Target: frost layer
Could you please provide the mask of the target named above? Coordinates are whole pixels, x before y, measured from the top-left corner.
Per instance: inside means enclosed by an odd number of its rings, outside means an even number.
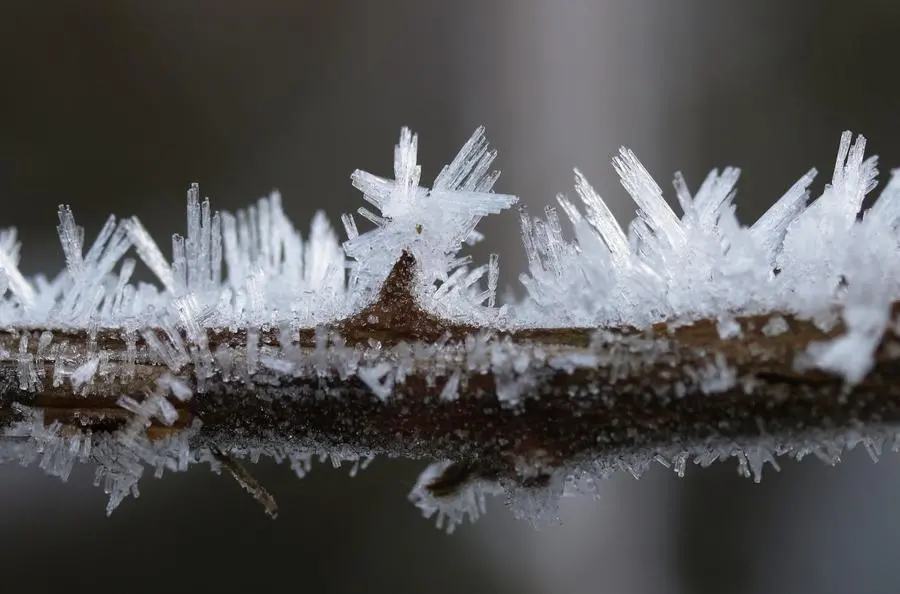
[[[631,151],[622,148],[612,164],[637,206],[636,217],[624,231],[581,172],[575,171],[576,201],[562,196],[539,217],[520,215],[529,270],[520,276],[528,295],[520,302],[497,304],[498,256],[476,266],[462,250],[483,238],[475,228],[483,217],[512,207],[518,199],[491,191],[498,177],[483,129],[478,129],[428,188],[421,185],[416,136],[404,128],[394,154],[394,180],[356,170],[350,177],[369,205],[357,211],[371,229],[361,232],[353,215],[341,217],[347,238],[342,243],[322,213],[316,215],[305,238],[286,218],[277,192],[236,214],[214,212],[194,184],[187,193],[187,233],[173,235],[170,259],[136,218],[110,219],[89,246],[68,205],[60,207],[58,231],[67,267],[57,275],[26,278],[19,270],[19,245],[14,228],[0,233],[0,325],[22,333],[18,352],[1,352],[0,359],[13,365],[19,389],[28,392],[69,384],[75,394],[89,394],[97,377],[127,373],[140,356],[177,373],[191,363],[193,383],[165,379],[141,403],[124,396],[118,404],[132,416],[129,424],[112,437],[70,436],[23,407],[23,422],[5,431],[16,442],[4,454],[25,461],[40,458],[41,465],[64,477],[74,461],[87,458],[99,463],[98,479],[111,495],[111,508],[135,487],[143,464],[182,471],[190,461],[214,461],[208,452],[190,452],[188,430],[176,438],[151,443],[143,433],[152,420],[168,425],[177,420],[168,399],[189,400],[215,373],[247,382],[308,373],[356,376],[381,399],[388,399],[414,367],[426,364],[440,377],[440,344],[401,349],[389,357],[373,358],[334,344],[326,354],[326,334],[307,359],[290,340],[302,328],[316,328],[352,315],[373,300],[402,252],[413,254],[417,267],[415,297],[424,309],[452,322],[490,329],[550,327],[646,327],[658,322],[680,324],[705,318],[717,320],[723,339],[741,331],[736,316],[775,312],[833,325],[839,312],[848,331],[835,341],[814,345],[800,365],[813,365],[836,373],[852,384],[867,374],[900,291],[897,225],[900,220],[900,183],[895,171],[871,209],[861,214],[863,198],[876,187],[876,157],[864,158],[865,138],[842,134],[832,179],[817,199],[808,204],[816,170],[804,174],[753,226],[740,225],[733,202],[739,169],[713,170],[694,193],[678,173],[673,188],[682,213],[679,217],[665,200],[663,191]],[[548,365],[569,370],[596,365],[596,355],[584,352],[549,362],[540,350],[511,352],[478,336],[470,337],[468,370],[498,376],[498,398],[515,403],[531,386],[529,369]],[[110,353],[93,342],[81,350],[54,338],[53,332],[82,331],[93,337],[101,330],[120,334],[127,353]],[[483,511],[480,490],[473,487],[457,510],[420,495],[422,508],[451,523]],[[212,351],[207,332],[216,329],[243,330],[247,338],[245,348]],[[275,452],[304,473],[314,451],[287,448]],[[130,251],[157,276],[155,285],[131,281],[137,263]],[[733,382],[730,369],[714,369],[704,379],[712,389]],[[452,400],[459,396],[459,371],[445,378],[441,399]],[[281,349],[260,346],[260,332],[275,329],[285,338]],[[775,316],[763,331],[773,335],[787,330],[783,319]],[[359,461],[365,452],[348,452],[337,457]],[[560,209],[572,225],[571,235],[562,228]],[[24,329],[46,329],[39,337]],[[147,345],[138,353],[137,337]],[[40,362],[53,364],[49,375]]]

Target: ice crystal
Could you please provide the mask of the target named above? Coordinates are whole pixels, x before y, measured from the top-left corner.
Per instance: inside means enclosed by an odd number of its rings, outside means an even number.
[[[409,497],[414,504],[421,509],[424,517],[429,518],[435,515],[437,527],[451,533],[467,518],[473,522],[486,512],[486,497],[503,493],[502,485],[479,478],[470,479],[447,496],[435,495],[428,489],[429,485],[443,473],[452,464],[446,460],[431,465],[421,474]]]
[[[96,382],[130,378],[140,360],[163,366],[170,371],[141,400],[125,394],[118,400],[128,423],[104,435],[62,432],[58,422],[46,424],[39,409],[19,406],[19,421],[6,428],[2,457],[37,462],[50,473],[66,478],[74,462],[90,460],[98,465],[97,480],[110,495],[110,512],[127,494],[135,494],[144,466],[181,471],[194,462],[217,463],[210,451],[189,446],[195,426],[152,441],[146,434],[151,424],[172,425],[180,418],[171,401],[185,401],[203,392],[206,380],[217,374],[229,381],[263,385],[285,377],[355,377],[382,401],[417,370],[439,386],[440,402],[455,401],[465,388],[465,372],[494,375],[497,399],[511,405],[521,401],[546,369],[569,372],[604,364],[627,366],[637,350],[622,354],[604,338],[603,328],[625,326],[641,329],[662,321],[674,326],[700,319],[715,320],[722,341],[741,337],[740,315],[767,314],[763,334],[774,337],[790,329],[782,314],[827,324],[837,310],[847,331],[832,341],[813,345],[801,362],[839,374],[850,384],[861,381],[869,371],[900,289],[897,229],[900,224],[900,170],[895,171],[870,210],[860,217],[864,197],[876,187],[876,159],[864,157],[865,138],[842,135],[832,178],[817,199],[808,204],[816,170],[804,174],[753,226],[741,225],[733,202],[740,171],[731,167],[710,172],[694,193],[680,173],[674,178],[674,195],[682,212],[679,217],[665,199],[663,191],[633,153],[623,147],[612,163],[638,210],[626,232],[582,173],[575,171],[575,201],[562,195],[537,218],[522,210],[521,227],[529,269],[520,276],[528,295],[520,301],[498,304],[499,258],[475,266],[464,251],[483,237],[475,228],[483,217],[514,206],[516,197],[492,192],[498,175],[491,167],[495,157],[480,127],[428,188],[422,185],[417,136],[404,128],[394,154],[394,180],[357,170],[350,178],[369,206],[357,211],[371,229],[361,230],[352,214],[341,218],[347,237],[342,243],[322,213],[316,215],[305,237],[286,218],[277,192],[234,214],[214,212],[195,184],[187,192],[187,232],[174,235],[169,259],[137,218],[109,219],[89,246],[69,206],[60,206],[58,231],[66,266],[57,276],[26,278],[19,269],[20,246],[14,229],[0,232],[0,325],[16,333],[19,349],[0,352],[22,393],[69,385],[76,394],[89,394]],[[367,351],[347,346],[324,325],[351,316],[372,301],[403,252],[413,255],[417,267],[415,297],[424,309],[450,321],[483,328],[449,351],[443,343],[400,343],[385,357],[375,341]],[[597,477],[619,468],[639,475],[654,458],[682,474],[689,458],[704,465],[720,457],[737,456],[742,473],[758,478],[775,454],[816,455],[833,461],[844,447],[862,442],[874,453],[888,434],[788,445],[775,442],[708,448],[702,444],[594,463],[584,476]],[[436,465],[423,475],[412,496],[420,507],[450,529],[467,516],[473,520],[484,511],[484,495],[499,491],[496,483],[474,481],[443,501],[424,488],[444,467]],[[596,343],[587,349],[549,354],[538,345],[518,346],[492,338],[491,330],[499,328],[580,327],[597,329]],[[711,397],[736,385],[735,371],[715,356],[707,367],[687,371],[674,393],[692,381]],[[236,448],[229,453],[254,458],[264,454],[288,460],[299,475],[307,473],[312,457],[325,454],[305,444]],[[217,329],[243,330],[247,342],[240,348],[210,345],[208,333]],[[133,282],[136,260],[126,257],[130,249],[157,278],[154,284]],[[315,351],[306,355],[295,344],[299,328],[315,329]],[[570,476],[550,480],[555,493],[586,481],[570,468]],[[119,337],[126,350],[115,353],[95,339],[100,330]],[[83,331],[91,340],[76,348],[55,332]],[[332,460],[369,460],[369,452],[331,452]],[[281,338],[277,348],[263,340],[261,332],[275,330]],[[189,364],[193,378],[176,376]],[[647,352],[666,348],[648,340]]]
[[[497,152],[489,150],[483,128],[479,128],[462,148],[456,158],[439,173],[431,189],[419,187],[421,169],[417,162],[417,136],[404,128],[395,151],[395,180],[389,180],[358,170],[352,174],[353,185],[363,192],[364,199],[379,210],[381,217],[361,206],[358,213],[376,225],[376,229],[360,235],[351,214],[344,217],[349,238],[343,245],[346,255],[353,260],[351,292],[356,294],[349,305],[356,305],[372,297],[404,249],[411,252],[419,266],[420,299],[428,306],[439,309],[447,317],[465,319],[480,318],[481,306],[486,300],[493,308],[497,278],[497,259],[492,255],[490,265],[469,270],[467,258],[458,256],[462,245],[475,243],[482,237],[474,229],[483,217],[510,207],[518,200],[514,197],[490,192],[499,174],[489,170]],[[471,289],[488,272],[489,289],[483,292]]]

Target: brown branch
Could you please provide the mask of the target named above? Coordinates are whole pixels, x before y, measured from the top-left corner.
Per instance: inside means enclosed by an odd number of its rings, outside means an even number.
[[[256,500],[262,505],[266,514],[275,519],[278,513],[278,507],[274,498],[250,473],[242,463],[232,457],[222,452],[217,448],[212,448],[212,453],[214,457],[231,475],[239,485],[243,488]]]
[[[832,436],[865,430],[873,434],[900,421],[900,341],[891,329],[877,351],[874,369],[857,386],[847,387],[840,378],[796,364],[812,343],[832,339],[844,330],[839,324],[827,332],[811,322],[784,316],[788,329],[778,334],[765,330],[770,315],[739,317],[740,334],[723,340],[713,321],[700,321],[673,329],[660,324],[643,333],[629,328],[586,329],[568,328],[495,331],[449,323],[423,310],[412,295],[416,261],[404,253],[375,301],[353,317],[328,325],[329,345],[316,350],[316,329],[301,330],[294,345],[280,345],[277,329],[264,329],[259,336],[262,347],[291,346],[303,361],[328,363],[286,375],[260,371],[252,378],[236,378],[218,369],[199,387],[190,363],[174,374],[196,389],[189,401],[170,400],[180,415],[170,427],[152,425],[147,432],[153,438],[179,433],[199,418],[203,425],[191,439],[193,447],[208,448],[231,469],[226,453],[268,444],[286,444],[318,451],[356,451],[455,461],[429,486],[434,496],[445,496],[472,477],[528,487],[544,485],[553,469],[642,453],[646,455],[733,443],[800,443],[812,436]],[[96,376],[87,395],[77,395],[68,381],[52,387],[53,359],[36,351],[42,329],[29,329],[28,353],[34,354],[43,387],[23,390],[17,378],[22,330],[0,332],[0,422],[16,420],[15,403],[43,411],[45,423],[58,421],[71,431],[113,432],[128,422],[129,414],[116,405],[121,394],[140,399],[169,368],[153,359],[146,345],[139,339],[133,373],[120,373],[127,344],[119,330],[99,330],[93,337],[81,332],[53,331],[54,338],[84,352],[92,344],[120,357],[109,359],[109,373]],[[444,341],[442,355],[429,364],[428,355],[401,381],[397,381],[389,398],[381,399],[358,375],[342,373],[336,361],[352,348],[369,364],[400,361],[415,343],[430,345]],[[246,331],[210,330],[209,351],[225,348],[238,355],[246,348]],[[479,348],[515,355],[528,354],[529,367],[477,364]],[[235,476],[275,512],[274,500],[240,468]],[[460,381],[456,399],[440,397],[447,380],[456,375]]]

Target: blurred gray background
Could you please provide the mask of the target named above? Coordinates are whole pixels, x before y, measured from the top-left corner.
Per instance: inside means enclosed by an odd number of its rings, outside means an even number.
[[[0,20],[0,226],[18,226],[24,238],[24,269],[31,273],[63,264],[55,237],[56,205],[68,202],[91,237],[108,214],[139,215],[158,240],[183,229],[184,190],[194,180],[219,209],[235,209],[277,187],[298,227],[324,206],[333,220],[361,204],[347,177],[357,166],[387,176],[401,124],[420,132],[420,162],[429,181],[477,125],[484,124],[499,153],[500,191],[516,193],[535,211],[571,186],[571,168],[578,165],[627,222],[633,211],[607,162],[620,144],[631,146],[663,185],[678,168],[695,188],[710,167],[743,166],[739,213],[750,221],[813,164],[821,169],[816,188],[829,178],[839,135],[846,128],[866,134],[887,168],[900,162],[900,85],[895,81],[900,5],[889,0],[776,2],[525,0],[433,2],[205,2],[100,0],[93,2],[5,2]],[[0,468],[0,578],[3,590],[123,592],[475,592],[894,593],[899,591],[900,457],[890,453],[876,466],[860,451],[833,470],[816,461],[788,464],[758,485],[737,476],[735,463],[690,470],[682,481],[658,467],[640,482],[625,476],[609,481],[600,500],[570,500],[563,507],[563,525],[538,531],[511,519],[500,501],[493,501],[487,518],[447,538],[405,500],[422,464],[380,459],[354,479],[321,464],[301,482],[286,468],[263,463],[254,472],[276,495],[283,511],[273,522],[228,477],[197,471],[143,482],[140,500],[128,500],[107,520],[104,496],[84,467],[65,486],[34,469]],[[523,266],[515,214],[486,221],[488,239],[475,256],[500,251],[505,283],[512,285]]]

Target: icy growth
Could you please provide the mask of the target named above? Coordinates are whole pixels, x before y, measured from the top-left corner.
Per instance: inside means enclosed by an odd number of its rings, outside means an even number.
[[[437,496],[431,493],[427,487],[444,473],[451,463],[447,461],[431,464],[420,476],[409,497],[414,504],[421,509],[424,517],[429,518],[436,516],[437,529],[444,529],[450,534],[468,517],[472,523],[486,512],[486,500],[488,496],[498,495],[504,492],[502,486],[496,483],[477,478],[471,479],[446,496]]]
[[[202,395],[213,377],[232,385],[273,386],[286,378],[355,379],[381,401],[389,401],[410,375],[420,374],[444,406],[466,395],[468,375],[492,374],[498,400],[512,407],[526,397],[544,374],[608,365],[612,383],[636,356],[601,340],[587,348],[549,353],[539,345],[516,345],[494,333],[505,328],[566,327],[605,328],[627,326],[642,330],[655,323],[683,324],[703,318],[715,321],[722,341],[741,339],[740,315],[770,315],[762,331],[771,338],[790,330],[785,317],[812,319],[821,326],[842,321],[846,332],[830,342],[813,345],[797,365],[812,365],[838,374],[850,384],[861,381],[870,370],[900,291],[898,228],[900,224],[900,169],[894,173],[869,212],[861,213],[864,197],[876,187],[876,160],[865,156],[865,139],[843,133],[830,183],[808,206],[816,170],[804,174],[753,226],[741,226],[734,205],[739,169],[713,170],[694,192],[680,174],[673,181],[681,216],[665,201],[664,192],[632,152],[623,148],[612,163],[637,208],[637,218],[624,230],[582,173],[575,171],[575,200],[561,195],[538,219],[523,212],[520,221],[529,270],[520,277],[528,293],[523,300],[498,303],[499,256],[474,265],[464,249],[483,238],[476,228],[482,218],[514,206],[516,197],[492,192],[498,173],[490,169],[496,156],[480,127],[428,188],[422,185],[417,136],[403,128],[394,153],[394,180],[356,170],[350,178],[370,207],[359,208],[362,225],[350,213],[340,217],[347,236],[343,242],[320,212],[304,235],[286,217],[278,192],[234,214],[214,212],[195,184],[188,189],[186,231],[173,237],[168,255],[136,218],[110,218],[91,242],[67,205],[60,207],[58,233],[67,266],[57,275],[26,278],[19,269],[20,247],[15,230],[0,231],[0,325],[11,339],[0,353],[10,391],[37,392],[51,386],[87,396],[100,386],[118,402],[124,425],[102,435],[64,431],[58,422],[45,424],[41,411],[20,407],[20,421],[4,430],[9,442],[0,449],[1,456],[39,464],[64,479],[76,460],[98,464],[97,480],[110,495],[110,510],[136,488],[144,468],[183,470],[192,462],[216,463],[210,451],[190,449],[196,426],[150,441],[147,429],[178,422],[177,402]],[[426,312],[479,328],[452,352],[444,341],[384,346],[374,338],[363,349],[329,333],[329,323],[354,315],[373,300],[404,250],[416,258],[415,297]],[[414,497],[422,509],[450,527],[483,513],[483,496],[500,488],[494,484],[473,483],[449,499],[435,499],[423,486],[442,469],[437,466],[421,480]],[[700,446],[655,455],[682,472],[689,457],[702,462],[733,454],[754,477],[784,446],[739,444],[711,451]],[[724,359],[711,353],[709,366],[689,371],[671,387],[677,397],[689,379],[712,398],[738,381]],[[317,449],[305,443],[243,449],[233,453],[253,459],[264,454],[287,460],[302,474]],[[159,366],[159,383],[147,394],[121,394],[110,388],[137,376],[139,367]],[[616,467],[640,475],[649,459],[617,460]],[[152,285],[131,280],[139,261],[157,277]],[[241,338],[240,346],[212,342],[212,335],[228,331]],[[371,452],[331,453],[334,460],[364,460]],[[302,332],[314,336],[315,347],[297,346]],[[808,451],[833,458],[818,445]],[[80,332],[78,347],[65,337]]]
[[[424,307],[455,320],[490,325],[500,319],[512,326],[645,327],[653,322],[716,318],[725,339],[732,335],[736,315],[777,311],[814,318],[842,304],[851,343],[859,343],[861,355],[850,361],[838,354],[839,344],[817,352],[818,363],[853,380],[865,373],[868,354],[879,339],[887,305],[899,295],[895,231],[900,218],[900,183],[893,178],[866,216],[859,218],[863,197],[876,186],[876,159],[864,157],[865,139],[843,134],[831,182],[816,201],[806,205],[816,170],[806,173],[750,228],[738,223],[733,202],[739,169],[713,170],[694,193],[680,174],[674,178],[675,195],[683,213],[679,218],[666,201],[662,190],[632,152],[623,148],[612,163],[637,206],[637,216],[625,232],[581,172],[575,171],[575,190],[581,206],[561,195],[556,200],[575,232],[570,241],[556,208],[548,207],[543,218],[521,215],[529,271],[521,276],[529,296],[497,310],[498,257],[476,267],[460,250],[481,238],[475,227],[483,217],[514,205],[516,197],[491,192],[498,174],[490,169],[495,156],[479,127],[429,189],[421,185],[416,136],[404,128],[395,152],[393,181],[357,170],[350,177],[377,213],[362,207],[358,212],[376,227],[363,233],[352,215],[341,217],[348,237],[342,244],[321,212],[314,218],[308,236],[304,238],[286,218],[277,192],[235,215],[214,212],[194,184],[188,192],[187,234],[174,236],[170,261],[136,218],[117,223],[112,216],[85,254],[85,236],[68,207],[60,207],[59,233],[67,266],[53,281],[25,278],[18,269],[19,247],[14,230],[0,233],[0,325],[73,328],[125,328],[140,333],[146,328],[170,327],[171,344],[159,344],[159,357],[172,367],[193,357],[172,336],[182,329],[198,340],[209,327],[310,327],[351,314],[371,300],[404,249],[413,253],[419,268],[418,296]],[[159,287],[131,283],[134,261],[122,258],[131,245],[159,282]],[[88,376],[89,366],[76,372],[76,381]],[[363,371],[374,382],[378,369]]]
[[[851,431],[841,434],[814,431],[785,442],[765,435],[747,440],[719,443],[697,442],[667,446],[654,451],[638,451],[574,464],[549,470],[550,474],[542,487],[506,486],[479,478],[470,479],[448,493],[433,494],[427,487],[443,474],[450,463],[441,462],[430,465],[420,476],[409,497],[427,519],[436,516],[437,527],[451,533],[468,518],[473,522],[485,513],[487,497],[505,494],[507,503],[516,517],[538,525],[559,521],[556,512],[561,497],[587,496],[602,497],[601,482],[616,473],[626,472],[638,479],[656,462],[683,478],[691,464],[705,468],[716,462],[736,461],[738,475],[760,483],[767,465],[776,471],[782,470],[777,458],[788,458],[798,462],[811,455],[832,467],[840,461],[842,456],[861,445],[875,463],[886,449],[900,453],[900,431],[884,428],[870,431]]]
[[[900,219],[900,186],[896,170],[871,210],[858,220],[864,196],[876,186],[876,157],[864,158],[865,138],[842,135],[832,180],[817,200],[806,206],[815,169],[802,176],[751,228],[739,225],[733,202],[739,170],[732,168],[711,172],[693,196],[680,173],[674,178],[675,194],[683,213],[679,219],[664,199],[662,191],[631,151],[623,148],[613,162],[624,186],[639,207],[626,235],[603,202],[580,172],[576,171],[576,188],[583,210],[562,195],[557,200],[574,228],[574,242],[564,238],[556,209],[549,207],[543,220],[523,215],[522,226],[530,273],[521,276],[530,296],[515,309],[514,322],[525,325],[586,327],[628,325],[641,328],[660,321],[687,321],[703,318],[719,319],[724,339],[735,329],[726,322],[737,315],[781,311],[816,320],[840,304],[849,333],[829,345],[819,345],[810,353],[813,364],[838,373],[851,383],[860,380],[871,367],[873,353],[887,325],[891,303],[899,297],[896,229]]]
[[[848,332],[830,343],[815,345],[812,351],[814,361],[818,366],[842,375],[851,383],[860,382],[874,364],[874,354],[890,321],[891,305],[900,293],[900,261],[891,255],[898,247],[897,227],[900,222],[900,171],[894,170],[890,181],[875,204],[865,215],[862,221],[853,220],[846,235],[837,241],[844,241],[843,256],[839,266],[839,281],[845,282],[847,286],[843,291],[843,316]],[[867,185],[875,185],[870,179]]]
[[[362,206],[358,213],[376,225],[376,229],[359,236],[352,215],[343,218],[350,238],[343,244],[346,255],[354,260],[350,289],[355,298],[352,307],[371,299],[404,249],[412,252],[419,267],[420,298],[426,307],[433,308],[451,318],[481,321],[481,305],[486,302],[493,308],[497,278],[497,259],[492,256],[490,265],[469,270],[467,258],[457,255],[462,245],[475,243],[482,237],[474,229],[484,216],[500,212],[516,203],[514,196],[491,193],[499,173],[489,170],[497,152],[489,150],[483,127],[476,130],[451,163],[442,169],[430,190],[419,185],[421,169],[417,162],[417,136],[404,128],[395,151],[394,170],[396,180],[389,180],[361,171],[353,172],[353,185],[361,190],[366,200],[380,211],[380,217]],[[488,291],[478,291],[474,286],[487,272],[489,285]]]
[[[773,315],[762,328],[763,334],[770,337],[777,336],[786,332],[789,330],[789,326],[786,320],[780,315]]]

